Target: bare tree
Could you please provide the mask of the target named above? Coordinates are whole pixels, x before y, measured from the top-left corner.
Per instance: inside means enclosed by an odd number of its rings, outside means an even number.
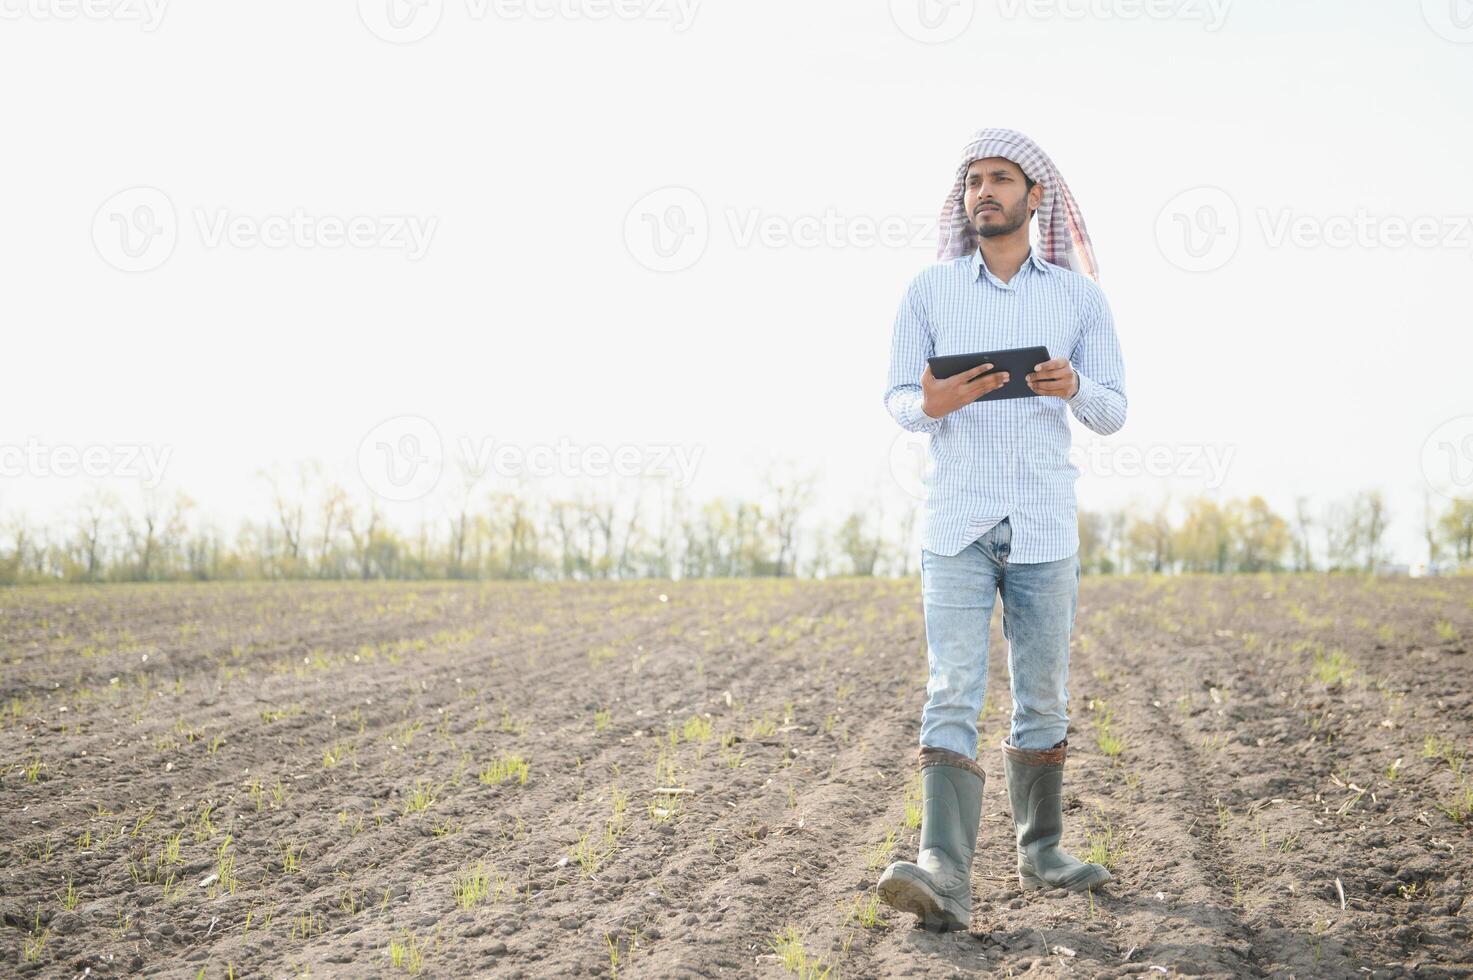
[[[1099,512],[1080,509],[1077,513],[1079,543],[1079,555],[1082,568],[1085,572],[1109,573],[1114,570],[1108,555],[1107,529],[1105,516]]]
[[[1173,531],[1168,514],[1169,500],[1165,499],[1146,518],[1130,515],[1127,536],[1132,565],[1148,568],[1152,573],[1159,574],[1169,570],[1174,560],[1173,543]]]
[[[769,465],[764,474],[764,486],[773,502],[770,518],[770,525],[775,541],[777,552],[772,574],[781,577],[786,569],[791,569],[796,551],[797,527],[804,511],[812,501],[817,474],[813,471],[800,470],[796,461],[789,460]]]
[[[673,485],[673,481],[662,475],[655,478],[656,502],[658,517],[655,531],[651,539],[653,543],[647,559],[647,570],[650,575],[661,578],[673,578],[677,565],[677,548],[678,534],[684,509],[684,499],[680,488]]]
[[[1302,495],[1295,498],[1295,510],[1293,526],[1293,562],[1295,571],[1312,571],[1314,567],[1311,539],[1311,532],[1314,522],[1310,512],[1309,499]]]
[[[258,470],[258,475],[270,484],[275,518],[284,543],[284,555],[287,565],[285,571],[288,577],[297,576],[302,556],[304,514],[311,481],[322,472],[320,463],[313,461],[299,461],[294,465],[292,478],[285,477],[275,466],[271,471]]]
[[[354,555],[360,578],[366,580],[371,577],[373,564],[373,553],[379,525],[382,517],[376,500],[371,498],[367,515],[360,517],[351,506],[345,508],[344,515],[345,526],[353,545]]]
[[[1357,561],[1358,541],[1356,524],[1352,507],[1344,501],[1330,501],[1324,507],[1320,525],[1324,541],[1327,567],[1338,570],[1354,567]]]
[[[116,513],[118,502],[114,494],[100,487],[95,487],[83,498],[79,523],[79,545],[82,574],[85,581],[94,582],[100,581],[104,572],[106,544],[104,540],[105,527]]]
[[[1260,496],[1253,496],[1247,502],[1235,501],[1230,503],[1228,525],[1236,539],[1235,570],[1249,572],[1276,571],[1281,568],[1283,554],[1290,543],[1288,524],[1268,506],[1267,502]]]
[[[597,556],[590,555],[593,566],[597,571],[597,577],[607,579],[613,574],[613,558],[615,526],[615,504],[611,499],[588,503],[586,511],[591,527],[595,534],[590,537],[602,542],[602,554]]]
[[[0,553],[0,584],[12,585],[24,581],[26,573],[25,557],[30,544],[28,522],[23,514],[16,514],[7,523],[7,535],[12,543],[8,554]]]
[[[1442,539],[1452,550],[1456,561],[1461,565],[1467,565],[1473,561],[1473,497],[1460,497],[1453,500],[1449,508],[1439,519],[1438,526]]]
[[[566,580],[576,580],[583,577],[580,572],[585,559],[579,549],[578,536],[580,529],[584,526],[578,518],[582,507],[574,500],[559,499],[549,502],[549,511],[559,550],[561,577]]]
[[[1422,487],[1422,513],[1424,541],[1427,549],[1427,560],[1429,570],[1437,566],[1441,558],[1442,544],[1438,531],[1438,523],[1431,499],[1432,495],[1430,488],[1424,483]]]
[[[1378,566],[1385,561],[1382,542],[1390,517],[1381,490],[1371,490],[1360,493],[1356,500],[1354,524],[1361,550],[1363,566],[1366,572],[1375,572]]]
[[[533,518],[534,508],[527,495],[525,483],[516,489],[497,492],[491,496],[493,526],[499,526],[504,532],[506,543],[506,557],[502,573],[506,578],[521,579],[532,579],[536,577],[539,563],[537,526]]]
[[[486,467],[476,467],[469,460],[461,459],[458,468],[459,479],[455,499],[455,506],[450,518],[450,538],[447,573],[449,578],[458,579],[466,577],[465,561],[467,545],[474,524],[471,511],[473,497],[486,476]]]
[[[874,508],[865,508],[851,513],[840,526],[837,535],[838,550],[846,561],[848,574],[863,576],[873,576],[881,553],[882,539],[878,529],[883,526],[883,513]],[[875,515],[873,522],[868,515]]]
[[[1184,520],[1176,535],[1176,553],[1181,557],[1184,570],[1198,572],[1226,572],[1232,555],[1233,539],[1229,515],[1212,498],[1198,497],[1188,502]]]
[[[921,513],[922,501],[915,497],[906,495],[901,506],[900,517],[896,525],[899,532],[901,545],[899,549],[899,574],[903,577],[910,576],[910,561],[915,555],[912,543],[916,525]]]
[[[338,482],[334,482],[326,488],[320,507],[321,524],[317,559],[318,577],[337,577],[337,563],[334,559],[337,550],[334,544],[340,525],[347,517],[349,504],[347,492]]]

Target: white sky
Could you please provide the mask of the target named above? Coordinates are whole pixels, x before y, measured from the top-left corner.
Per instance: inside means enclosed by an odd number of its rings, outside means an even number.
[[[388,417],[424,416],[452,446],[459,437],[519,445],[678,446],[699,454],[693,495],[753,494],[762,462],[789,457],[823,469],[823,506],[831,514],[895,487],[888,463],[898,430],[881,405],[893,315],[909,279],[934,257],[933,225],[965,139],[981,125],[1013,126],[1036,138],[1062,169],[1087,219],[1125,356],[1129,420],[1105,445],[1231,452],[1220,497],[1262,493],[1286,515],[1297,492],[1323,501],[1374,486],[1390,495],[1397,556],[1416,561],[1427,438],[1473,452],[1473,410],[1468,284],[1473,266],[1473,25],[1469,0],[1152,3],[1175,16],[1133,16],[1141,0],[809,3],[619,0],[642,17],[592,16],[610,4],[551,0],[445,0],[433,30],[413,44],[384,41],[386,1],[232,4],[106,0],[0,0],[0,118],[7,141],[0,207],[5,316],[0,445],[169,447],[167,479],[224,520],[266,513],[258,468],[312,456],[350,465],[365,434]],[[388,243],[327,248],[320,237],[272,248],[211,237],[218,220],[243,217],[247,228],[298,210],[312,219],[407,218],[430,233],[421,258]],[[1174,210],[1198,218],[1196,187],[1218,188],[1241,219],[1235,252],[1208,271],[1188,271],[1172,236]],[[669,186],[688,188],[709,223],[705,250],[678,272],[648,269],[644,207],[665,218]],[[160,190],[174,210],[175,248],[145,271],[124,272],[119,225],[144,198],[113,196],[138,185]],[[1181,471],[1172,479],[1085,473],[1078,487],[1084,509],[1208,488],[1209,472]],[[66,514],[90,482],[29,471],[0,477],[0,510]],[[1360,212],[1376,231],[1369,246],[1274,242],[1278,222],[1300,218],[1313,236]],[[806,248],[791,237],[827,214],[844,230],[837,244]],[[924,44],[907,35],[923,2],[955,38]],[[1433,221],[1437,245],[1396,244],[1395,222]],[[864,225],[889,219],[911,227],[896,245],[865,244]],[[742,240],[751,219],[768,219],[787,238]]]

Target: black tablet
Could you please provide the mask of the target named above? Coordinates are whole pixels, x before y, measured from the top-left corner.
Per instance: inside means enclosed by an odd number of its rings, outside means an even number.
[[[990,362],[993,366],[986,374],[1004,371],[1010,374],[1009,382],[979,397],[973,401],[996,400],[1021,397],[1037,397],[1036,393],[1027,384],[1026,375],[1034,372],[1036,366],[1051,359],[1046,347],[1034,346],[994,351],[952,355],[930,356],[928,360],[934,378],[943,379]]]

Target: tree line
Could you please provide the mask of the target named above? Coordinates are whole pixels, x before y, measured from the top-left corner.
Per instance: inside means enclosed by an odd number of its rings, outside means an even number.
[[[692,500],[666,484],[646,481],[630,493],[596,493],[590,488],[571,496],[546,496],[527,486],[477,493],[470,483],[446,505],[404,527],[390,519],[382,501],[353,497],[338,483],[316,479],[311,468],[301,467],[294,482],[263,474],[270,486],[270,513],[226,531],[200,516],[196,502],[182,492],[152,492],[131,506],[101,489],[84,497],[69,520],[36,528],[22,516],[0,512],[0,585],[49,582],[116,582],[302,579],[459,579],[580,580],[662,578],[909,575],[917,572],[922,502],[908,498],[897,504],[874,493],[840,520],[814,518],[816,475],[777,465],[765,474],[759,499]],[[1318,506],[1301,496],[1288,516],[1275,512],[1261,496],[1221,501],[1201,496],[1154,505],[1078,511],[1081,563],[1088,574],[1213,572],[1312,571],[1392,571],[1386,533],[1393,518],[1380,491],[1366,490]],[[1439,509],[1427,499],[1420,519],[1429,562],[1444,568],[1473,568],[1473,497],[1450,500]]]

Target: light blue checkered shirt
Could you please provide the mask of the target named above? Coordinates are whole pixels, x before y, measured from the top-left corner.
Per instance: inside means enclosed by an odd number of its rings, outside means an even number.
[[[1089,277],[1044,261],[1034,249],[1010,281],[1003,283],[986,266],[979,248],[975,253],[926,267],[911,282],[895,320],[884,403],[893,418],[907,431],[929,433],[933,473],[927,497],[923,548],[939,555],[955,555],[1007,516],[1011,526],[1010,562],[1033,563],[1074,556],[1079,546],[1075,491],[1078,469],[1069,459],[1071,436],[1066,405],[1086,427],[1104,436],[1121,429],[1126,415],[1123,360],[1109,307],[1101,288]],[[1067,354],[1080,379],[1079,391],[1070,400],[1047,395],[970,403],[938,420],[923,414],[921,379],[928,356],[958,354],[1044,345],[1052,358]]]

